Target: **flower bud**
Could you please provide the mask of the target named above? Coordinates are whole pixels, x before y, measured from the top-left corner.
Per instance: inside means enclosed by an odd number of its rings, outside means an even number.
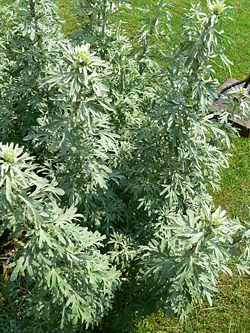
[[[75,48],[75,55],[77,59],[81,65],[86,66],[88,66],[91,62],[92,58],[94,54],[93,53],[91,54],[89,50],[89,44],[85,44],[87,45],[83,45],[76,47]]]
[[[14,161],[14,155],[15,157],[14,150],[10,148],[6,150],[2,155],[3,160],[8,163],[13,163]]]
[[[211,8],[214,14],[218,16],[218,15],[222,14],[225,10],[226,8],[225,4],[223,0],[218,0],[213,3],[212,4]]]

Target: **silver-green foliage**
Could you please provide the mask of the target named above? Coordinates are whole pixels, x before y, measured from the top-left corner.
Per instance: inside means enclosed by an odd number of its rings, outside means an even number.
[[[39,115],[47,106],[47,94],[38,86],[38,78],[43,77],[48,59],[52,61],[55,57],[55,41],[63,37],[60,31],[60,19],[56,12],[54,5],[49,2],[39,1],[27,1],[21,0],[15,2],[10,6],[0,7],[1,23],[0,31],[1,49],[0,54],[2,71],[0,80],[1,80],[0,106],[1,110],[1,135],[4,140],[22,140],[24,136],[28,133],[30,127],[36,124],[36,120]],[[56,39],[52,38],[56,35]]]
[[[83,322],[88,326],[97,323],[110,307],[113,294],[118,285],[119,273],[111,266],[107,255],[99,253],[105,237],[96,232],[92,233],[78,224],[80,216],[74,206],[67,208],[60,208],[57,203],[58,196],[63,194],[62,190],[57,188],[55,181],[46,179],[46,170],[41,170],[43,177],[39,176],[39,167],[33,163],[33,159],[18,146],[1,144],[0,149],[1,181],[0,188],[1,203],[0,207],[1,215],[0,238],[7,229],[10,239],[15,247],[13,255],[6,263],[8,269],[12,271],[4,292],[9,299],[5,309],[6,313],[5,322],[14,317],[12,312],[14,307],[17,322],[23,332],[37,331],[42,332],[47,331],[49,327],[53,328],[60,327],[60,330],[74,329],[76,325]],[[1,331],[3,328],[4,320],[0,320]],[[47,324],[53,322],[53,325]]]
[[[104,0],[75,1],[77,15],[82,17],[82,29],[67,40],[60,32],[60,23],[53,0],[31,1],[20,0],[1,11],[0,35],[0,76],[1,139],[5,144],[10,139],[22,144],[36,156],[38,167],[31,158],[16,146],[2,145],[1,150],[1,232],[12,240],[15,249],[7,271],[11,275],[6,285],[6,299],[12,295],[10,304],[3,307],[9,312],[14,305],[18,308],[16,319],[9,315],[11,325],[18,325],[23,329],[29,320],[34,330],[70,332],[83,324],[96,325],[109,308],[119,279],[121,290],[115,300],[111,325],[113,331],[121,330],[122,313],[127,309],[139,314],[146,308],[162,307],[171,312],[186,315],[194,304],[206,298],[211,303],[220,272],[230,273],[229,260],[236,260],[239,272],[248,272],[249,250],[249,230],[246,223],[228,218],[225,212],[215,208],[207,186],[218,187],[221,169],[227,167],[232,135],[237,132],[228,124],[236,109],[240,107],[245,116],[249,108],[249,96],[244,89],[236,89],[233,94],[238,96],[237,101],[225,100],[227,108],[219,110],[213,106],[217,95],[218,82],[214,78],[214,63],[220,63],[229,68],[230,62],[224,55],[226,38],[221,25],[229,9],[223,1],[208,2],[208,12],[204,11],[200,5],[192,7],[184,19],[181,40],[175,47],[169,48],[171,37],[170,10],[164,1],[160,1],[154,18],[145,24],[139,33],[131,41],[120,27],[112,25],[112,13],[126,4],[122,1]],[[154,46],[155,39],[161,39],[161,49]],[[162,16],[167,18],[167,26],[163,25]]]
[[[211,212],[211,208],[205,206],[199,215],[188,209],[185,215],[180,214],[176,217],[169,217],[169,223],[160,226],[160,231],[157,230],[157,235],[144,250],[144,256],[147,269],[146,276],[155,280],[156,285],[154,289],[160,301],[165,302],[166,295],[168,295],[169,306],[177,312],[181,311],[184,320],[185,312],[181,310],[186,307],[186,311],[192,310],[186,304],[193,304],[202,302],[205,297],[212,307],[212,299],[211,294],[215,291],[217,291],[216,286],[220,273],[224,272],[232,275],[232,271],[228,265],[228,258],[235,259],[238,263],[238,269],[240,273],[249,273],[248,268],[249,238],[248,240],[249,225],[244,226],[237,220],[231,220],[225,217],[226,211],[221,211],[219,207],[215,212]],[[239,246],[245,249],[239,258],[237,258]]]

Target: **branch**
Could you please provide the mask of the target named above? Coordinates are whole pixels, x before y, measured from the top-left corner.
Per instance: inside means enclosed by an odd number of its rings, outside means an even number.
[[[31,16],[34,17],[35,15],[35,0],[30,0],[30,8]]]

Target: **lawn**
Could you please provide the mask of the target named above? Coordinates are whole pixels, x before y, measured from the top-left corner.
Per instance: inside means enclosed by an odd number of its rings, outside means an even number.
[[[219,287],[219,291],[214,300],[213,309],[206,303],[197,308],[194,308],[193,313],[189,320],[183,325],[176,319],[170,319],[166,317],[161,313],[153,314],[145,318],[139,322],[136,329],[133,333],[179,333],[183,332],[190,333],[207,333],[211,332],[222,333],[226,332],[235,333],[245,333],[249,332],[250,323],[249,316],[249,298],[250,288],[249,279],[245,277],[238,278],[236,274],[231,278],[222,275]],[[243,220],[249,219],[250,179],[249,139],[238,138],[234,141],[235,147],[232,151],[232,157],[230,161],[230,167],[222,173],[221,188],[219,192],[213,193],[216,204],[221,206],[228,211],[232,217],[237,217]],[[232,72],[232,76],[238,79],[242,79],[247,76],[249,69],[249,54],[250,48],[248,34],[250,26],[247,8],[249,3],[247,0],[228,0],[226,3],[233,6],[231,14],[234,21],[229,21],[225,23],[224,29],[230,36],[233,42],[231,49],[227,49],[227,56],[233,61]],[[134,35],[142,25],[146,17],[142,11],[136,10],[128,10],[113,19],[116,20],[121,19],[125,22],[124,27],[128,35]],[[77,23],[76,19],[72,14],[73,7],[68,0],[57,0],[61,16],[65,20],[64,29],[65,34],[69,34],[76,29]],[[190,0],[173,0],[169,1],[174,5],[172,10],[173,14],[172,20],[174,29],[179,30],[181,19],[185,12],[184,7],[190,5]],[[157,0],[127,0],[134,7],[148,8],[152,9],[157,5]],[[216,73],[218,80],[222,83],[230,77],[229,72],[222,68],[218,68]],[[205,4],[205,0],[200,3]]]

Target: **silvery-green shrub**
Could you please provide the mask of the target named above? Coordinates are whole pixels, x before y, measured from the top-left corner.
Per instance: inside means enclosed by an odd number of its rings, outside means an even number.
[[[121,23],[114,25],[112,19],[114,10],[118,14],[126,4],[122,1],[102,0],[75,1],[77,15],[83,19],[78,30],[68,39],[61,34],[61,24],[54,2],[46,0],[32,1],[20,0],[1,9],[0,36],[0,88],[1,183],[1,238],[12,244],[13,255],[3,259],[6,269],[3,293],[5,300],[0,317],[0,326],[7,322],[6,331],[24,332],[28,329],[44,332],[74,332],[86,327],[97,325],[113,306],[108,318],[109,331],[117,332],[127,328],[126,318],[132,318],[158,308],[186,317],[193,305],[207,299],[212,305],[212,296],[221,272],[232,274],[228,264],[232,260],[236,261],[239,273],[247,273],[249,257],[249,229],[246,222],[229,218],[223,210],[216,208],[207,187],[219,187],[220,171],[226,167],[233,135],[238,134],[229,121],[238,107],[246,117],[249,109],[249,97],[245,89],[235,89],[232,94],[239,96],[234,103],[230,95],[225,101],[227,108],[220,110],[214,106],[218,85],[215,75],[216,66],[221,64],[230,69],[230,62],[225,55],[226,38],[221,24],[228,16],[228,8],[223,1],[208,1],[208,11],[193,5],[183,21],[181,39],[172,47],[171,8],[161,0],[154,15],[132,39],[125,35]],[[155,47],[156,38],[161,46]],[[11,141],[24,147],[7,143]]]

